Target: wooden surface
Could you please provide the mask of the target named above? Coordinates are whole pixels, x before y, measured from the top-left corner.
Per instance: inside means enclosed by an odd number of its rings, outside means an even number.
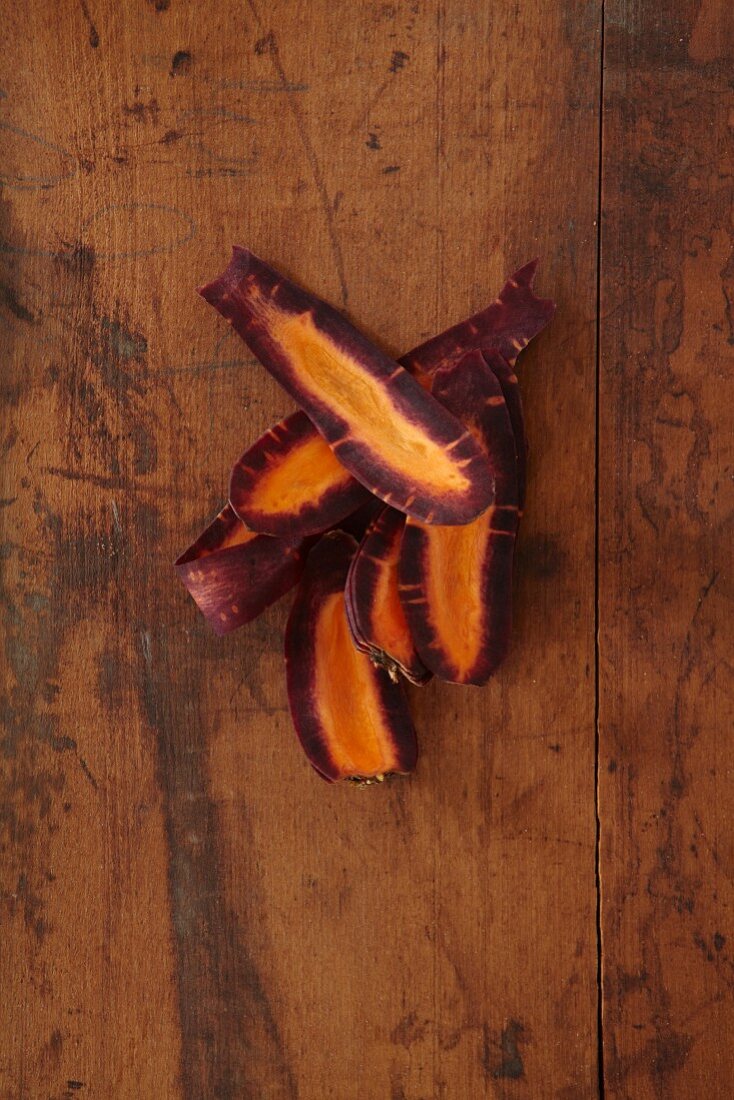
[[[732,344],[730,15],[723,0],[563,2],[230,2],[34,2],[2,9],[0,299],[3,364],[1,603],[6,659],[2,697],[0,1098],[136,1097],[373,1100],[729,1097],[732,1068],[731,624]],[[486,690],[434,685],[411,692],[423,753],[414,778],[363,791],[320,783],[301,756],[286,711],[282,640],[288,601],[225,640],[211,636],[169,566],[221,504],[232,460],[291,403],[192,289],[221,270],[233,240],[248,246],[345,310],[393,354],[486,304],[515,266],[540,255],[539,291],[558,300],[558,318],[523,357],[521,373],[532,450],[527,510],[520,538],[513,654]]]
[[[734,847],[731,830],[734,797],[732,574],[734,286],[731,228],[734,118],[734,24],[727,4],[670,0],[653,5],[606,0],[600,406],[599,765],[606,1093],[617,1100],[730,1096],[734,1079]]]

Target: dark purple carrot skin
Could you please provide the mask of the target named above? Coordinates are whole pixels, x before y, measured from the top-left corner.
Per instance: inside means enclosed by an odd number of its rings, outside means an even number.
[[[233,468],[230,480],[230,503],[239,517],[250,529],[291,540],[322,532],[338,523],[371,498],[369,491],[344,470],[344,477],[332,485],[318,497],[308,500],[298,512],[284,513],[265,512],[256,509],[251,500],[252,492],[258,480],[294,449],[310,441],[322,438],[306,414],[299,410],[272,427],[243,454]]]
[[[375,603],[382,568],[402,538],[405,524],[405,515],[386,506],[367,530],[358,551],[352,560],[345,589],[347,616],[354,641],[359,649],[369,654],[377,663],[390,670],[398,670],[415,685],[423,685],[431,679],[431,674],[422,663],[409,636],[405,638],[412,651],[410,661],[404,664],[396,654],[382,649],[377,640],[376,619],[382,610]]]
[[[377,349],[333,308],[292,283],[247,250],[235,246],[231,262],[223,274],[198,292],[230,322],[260,361],[300,405],[352,475],[378,497],[426,523],[463,524],[480,514],[492,503],[492,487],[485,457],[470,434],[407,372]],[[361,368],[389,400],[393,410],[416,426],[431,444],[447,454],[466,480],[466,487],[460,491],[437,490],[429,484],[425,460],[416,450],[415,472],[409,475],[392,467],[379,450],[358,436],[358,429],[345,422],[324,399],[317,399],[305,386],[296,364],[273,335],[267,317],[273,307],[282,315],[309,315],[314,328]],[[385,422],[385,433],[391,430],[390,421]]]
[[[482,443],[487,453],[496,486],[495,508],[508,509],[515,516],[518,508],[518,496],[515,436],[501,385],[480,352],[472,351],[457,363],[440,369],[434,376],[433,387],[439,400],[467,422],[473,421],[482,436]]]
[[[385,507],[384,503],[370,493],[368,499],[352,513],[333,525],[333,530],[337,530],[351,535],[360,543],[370,525]]]
[[[323,535],[311,552],[287,624],[285,642],[286,671],[290,708],[295,729],[308,760],[319,774],[331,783],[343,778],[336,767],[324,735],[315,688],[315,643],[319,612],[330,595],[343,592],[352,558],[357,549],[356,540],[344,532],[334,531]],[[405,696],[400,686],[393,683],[385,670],[371,666],[376,692],[385,722],[393,733],[397,759],[397,771],[405,774],[414,770],[417,762],[417,739]]]
[[[292,543],[265,535],[255,535],[246,542],[233,545],[226,545],[242,524],[228,504],[197,539],[175,562],[176,572],[210,625],[217,634],[224,635],[252,620],[296,585],[304,569],[309,542]]]
[[[481,575],[481,597],[485,618],[479,655],[473,667],[460,673],[452,661],[443,639],[438,635],[431,617],[426,572],[430,539],[441,537],[441,529],[427,527],[410,520],[406,523],[399,567],[400,594],[416,648],[424,664],[441,679],[476,685],[484,685],[506,655],[511,633],[512,607],[512,573],[515,538],[519,515],[515,439],[500,384],[485,362],[481,352],[473,351],[453,365],[436,372],[433,385],[437,398],[468,423],[472,420],[481,433],[492,467],[496,485],[495,505],[488,515],[490,525]],[[457,606],[453,618],[459,631],[463,629],[463,607]],[[451,590],[447,585],[446,596],[450,600]]]
[[[431,374],[434,370],[450,365],[472,350],[495,349],[513,366],[521,350],[548,324],[555,312],[554,301],[537,297],[532,288],[538,261],[534,259],[509,278],[497,299],[483,310],[427,341],[399,360],[401,364],[414,374]]]
[[[521,517],[524,510],[526,495],[528,448],[523,409],[518,379],[513,368],[498,351],[483,351],[485,361],[496,377],[501,387],[514,434],[517,465],[517,484],[519,512]]]

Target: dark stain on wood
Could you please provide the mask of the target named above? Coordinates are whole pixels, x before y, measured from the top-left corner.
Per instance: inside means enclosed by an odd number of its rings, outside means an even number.
[[[80,0],[80,4],[83,15],[88,26],[88,41],[90,46],[94,49],[98,48],[100,39],[96,26],[92,20],[86,0]]]
[[[402,1046],[407,1050],[414,1043],[423,1039],[427,1032],[429,1025],[429,1020],[421,1021],[416,1012],[412,1011],[402,1019],[392,1031],[390,1037],[391,1042]]]
[[[5,307],[13,316],[22,321],[32,324],[36,321],[34,314],[19,301],[15,288],[9,285],[0,285],[0,300]]]
[[[406,63],[409,59],[409,55],[405,52],[401,50],[395,50],[392,54],[389,69],[390,73],[396,73],[403,69]]]
[[[484,1048],[482,1058],[485,1075],[494,1080],[521,1080],[524,1076],[524,1066],[519,1044],[526,1041],[524,1024],[517,1020],[511,1018],[501,1032],[499,1040],[499,1052],[500,1056],[498,1061],[493,1056],[488,1037],[485,1031]]]
[[[137,100],[132,105],[124,104],[122,108],[123,113],[135,119],[136,122],[141,123],[149,122],[153,123],[157,122],[160,111],[160,109],[157,99],[153,96],[147,103]]]
[[[56,1027],[52,1032],[49,1041],[49,1051],[54,1059],[56,1060],[60,1057],[63,1047],[63,1037],[61,1031]]]
[[[147,338],[139,332],[131,332],[121,321],[102,316],[100,324],[102,336],[110,353],[119,358],[141,362],[146,356],[148,349]]]
[[[93,303],[78,325],[76,346],[82,351],[59,365],[57,375],[68,411],[67,444],[68,467],[85,465],[84,475],[106,478],[124,478],[126,470],[133,475],[151,474],[157,467],[157,418],[151,399],[151,383],[147,369],[148,344],[145,335],[131,328],[120,317],[98,316]],[[71,268],[80,294],[94,298],[94,265],[85,253],[80,253],[78,262]],[[96,458],[98,470],[89,470],[90,458]]]
[[[654,13],[639,4],[615,3],[606,6],[605,69],[603,232],[601,294],[599,487],[600,547],[600,752],[621,763],[600,773],[604,1031],[607,1092],[614,1096],[694,1097],[707,1090],[704,1066],[719,1080],[731,1079],[731,979],[723,970],[711,932],[732,898],[718,856],[721,837],[719,730],[731,724],[731,712],[716,685],[729,677],[726,654],[732,649],[731,627],[718,586],[731,561],[731,543],[721,522],[719,475],[731,402],[718,388],[725,360],[729,305],[727,277],[731,256],[728,212],[734,191],[723,148],[731,83],[724,28],[725,5],[717,1],[666,3]],[[643,971],[644,995],[610,976]],[[643,1045],[630,1020],[648,1037]]]
[[[9,354],[0,389],[7,416],[0,489],[0,606],[4,635],[0,898],[8,957],[0,1048],[2,1095],[165,1094],[177,1097],[414,1096],[552,1095],[562,1100],[726,1096],[734,1073],[728,915],[733,905],[727,746],[731,715],[730,535],[725,504],[731,461],[728,353],[734,340],[734,259],[729,248],[732,23],[724,0],[609,0],[599,5],[350,5],[335,22],[332,3],[315,0],[305,22],[290,4],[222,4],[205,24],[165,0],[129,7],[122,50],[119,11],[107,0],[75,2],[55,18],[36,0],[7,21],[13,73],[7,96],[19,162],[0,201],[0,315]],[[291,766],[280,676],[284,606],[226,642],[214,643],[177,588],[168,563],[226,491],[226,454],[287,410],[244,353],[224,358],[192,294],[203,253],[189,249],[199,208],[210,260],[243,225],[279,263],[354,310],[389,346],[465,315],[469,296],[481,304],[537,239],[542,291],[561,300],[557,328],[524,355],[536,472],[517,556],[523,617],[548,608],[554,629],[519,634],[513,660],[483,695],[414,694],[424,733],[421,773],[384,804],[346,805],[342,790],[317,792]],[[595,813],[598,809],[603,981],[596,987]],[[599,623],[598,774],[594,774],[594,614]],[[594,329],[599,321],[599,440],[595,441]],[[603,995],[603,1075],[597,1082],[597,993]],[[408,174],[419,182],[407,213],[395,199]],[[340,1007],[339,1059],[323,1050]],[[594,593],[595,475],[598,479],[598,593]],[[367,188],[357,170],[383,144]],[[533,169],[551,141],[553,171]],[[242,120],[258,155],[241,155]],[[595,221],[605,237],[598,266]]]
[[[222,891],[217,816],[206,785],[207,748],[203,720],[190,707],[190,690],[200,676],[189,651],[178,642],[172,653],[167,635],[152,625],[141,627],[139,679],[141,698],[149,727],[155,736],[159,782],[162,793],[169,856],[168,877],[176,949],[179,1010],[182,1038],[182,1080],[185,1097],[216,1096],[226,1100],[273,1091],[274,1095],[296,1098],[297,1089],[265,986],[243,940],[237,916],[225,904]]]
[[[170,75],[173,77],[189,75],[193,62],[192,54],[187,50],[178,50],[173,56],[171,63]]]
[[[556,577],[562,572],[567,554],[554,538],[548,535],[542,534],[535,535],[521,534],[518,542],[517,551],[518,569],[526,572],[533,576],[542,580],[548,580]]]
[[[259,56],[272,52],[276,46],[275,37],[272,30],[258,39],[255,44],[254,49],[255,54]]]

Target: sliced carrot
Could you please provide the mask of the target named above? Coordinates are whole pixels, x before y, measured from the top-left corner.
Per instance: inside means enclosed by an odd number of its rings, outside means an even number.
[[[405,773],[414,770],[417,754],[415,732],[402,690],[387,674],[353,645],[346,618],[344,588],[351,560],[358,546],[353,538],[339,531],[326,534],[311,552],[287,625],[285,647],[288,693],[294,726],[307,757],[315,769],[330,782],[345,778],[363,781],[380,780],[390,773]]]

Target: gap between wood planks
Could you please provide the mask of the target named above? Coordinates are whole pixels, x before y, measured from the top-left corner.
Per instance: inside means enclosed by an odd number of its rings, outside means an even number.
[[[601,822],[599,798],[600,782],[600,663],[599,640],[600,618],[600,577],[599,563],[600,541],[600,415],[601,351],[601,283],[603,147],[605,36],[605,0],[601,0],[600,23],[599,123],[598,136],[597,229],[596,239],[597,257],[595,358],[596,362],[595,397],[595,557],[594,580],[595,602],[594,624],[595,692],[594,730],[595,734],[594,761],[595,785],[595,832],[596,937],[597,951],[597,1064],[599,1100],[605,1100],[603,992],[603,928],[601,878]]]

